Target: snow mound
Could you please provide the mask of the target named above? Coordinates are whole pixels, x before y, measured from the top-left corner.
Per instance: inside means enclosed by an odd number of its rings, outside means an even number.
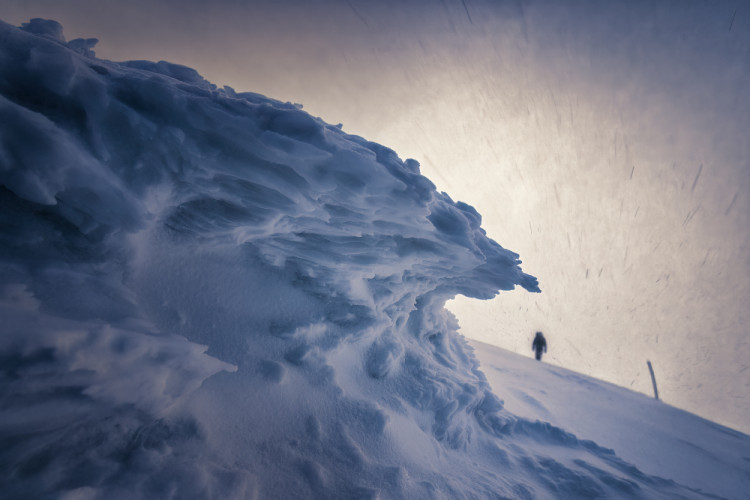
[[[536,279],[520,270],[518,256],[487,237],[476,210],[437,191],[413,160],[403,161],[390,149],[347,134],[302,111],[299,106],[211,85],[192,69],[165,62],[111,62],[94,58],[94,38],[66,42],[55,21],[33,20],[19,29],[0,23],[0,217],[2,245],[0,265],[0,381],[0,485],[10,497],[119,498],[567,498],[702,496],[669,481],[648,476],[617,458],[613,452],[550,425],[511,415],[494,395],[444,303],[457,294],[484,299],[517,286],[539,292]]]

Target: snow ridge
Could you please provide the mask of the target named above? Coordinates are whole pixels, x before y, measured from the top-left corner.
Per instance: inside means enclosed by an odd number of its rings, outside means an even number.
[[[0,277],[1,338],[0,484],[10,496],[68,496],[72,498],[432,498],[701,497],[668,481],[644,475],[606,449],[550,425],[518,418],[503,410],[443,303],[458,294],[484,299],[518,286],[538,293],[537,280],[520,269],[518,257],[486,236],[476,210],[437,191],[413,160],[402,161],[392,150],[346,133],[302,111],[300,106],[212,85],[192,69],[166,62],[96,60],[93,38],[65,42],[59,23],[34,19],[19,29],[0,23],[0,215],[2,246]]]

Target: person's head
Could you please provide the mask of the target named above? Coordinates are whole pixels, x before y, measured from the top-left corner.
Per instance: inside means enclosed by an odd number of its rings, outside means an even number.
[[[536,337],[542,337],[543,335],[541,331],[537,331],[536,333]]]

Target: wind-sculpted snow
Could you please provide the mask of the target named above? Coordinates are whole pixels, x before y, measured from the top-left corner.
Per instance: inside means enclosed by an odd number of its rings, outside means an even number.
[[[547,424],[513,417],[493,393],[443,303],[458,294],[484,299],[519,285],[532,292],[539,291],[535,278],[520,271],[518,256],[486,237],[477,211],[436,191],[414,160],[401,161],[390,149],[348,134],[305,113],[299,106],[211,85],[191,69],[164,62],[112,62],[95,59],[93,38],[65,41],[55,21],[33,20],[20,29],[0,24],[0,111],[1,329],[0,486],[9,497],[124,498],[540,498],[701,496],[671,482],[646,476],[607,450]]]

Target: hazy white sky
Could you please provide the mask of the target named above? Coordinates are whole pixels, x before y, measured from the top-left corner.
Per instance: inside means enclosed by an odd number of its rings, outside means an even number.
[[[522,256],[524,270],[539,277],[542,295],[511,291],[492,301],[458,300],[450,305],[467,335],[528,355],[534,330],[543,330],[550,344],[548,361],[648,393],[652,392],[645,360],[653,361],[663,400],[750,433],[750,142],[750,10],[741,2],[707,2],[421,0],[372,2],[364,0],[290,1],[0,0],[0,18],[15,25],[37,16],[61,21],[67,38],[97,37],[97,56],[115,60],[133,59],[168,60],[194,67],[214,83],[303,104],[309,112],[421,162],[423,173],[449,194],[478,208],[489,236]]]

